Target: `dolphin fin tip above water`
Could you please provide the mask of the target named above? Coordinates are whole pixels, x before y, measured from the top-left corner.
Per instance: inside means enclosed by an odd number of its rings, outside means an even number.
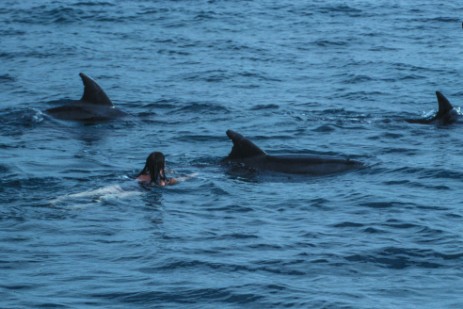
[[[109,106],[113,106],[113,104],[109,98],[100,86],[91,78],[82,72],[78,74],[81,78],[84,85],[84,92],[80,101],[90,104]]]
[[[436,95],[438,102],[438,111],[436,115],[437,118],[442,117],[446,114],[450,112],[453,108],[452,104],[449,101],[440,91],[436,91]]]
[[[233,159],[236,158],[242,158],[263,155],[266,153],[249,140],[244,137],[240,134],[230,129],[226,131],[227,136],[231,139],[233,143],[233,147],[228,157]]]
[[[120,117],[127,114],[115,107],[102,88],[91,78],[82,72],[78,74],[81,78],[84,86],[84,91],[80,100],[74,100],[64,105],[53,108],[47,109],[46,112],[53,117],[64,120],[70,120],[88,122],[92,122],[108,120]]]
[[[440,91],[435,91],[438,103],[438,109],[437,113],[433,116],[428,118],[416,119],[406,119],[406,121],[410,123],[427,124],[431,124],[433,123],[441,125],[447,125],[456,122],[458,118],[458,112],[454,108],[450,102]]]

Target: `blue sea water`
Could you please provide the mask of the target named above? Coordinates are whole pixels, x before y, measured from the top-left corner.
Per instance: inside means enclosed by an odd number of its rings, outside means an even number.
[[[436,112],[435,90],[441,90],[457,108],[463,105],[463,33],[461,22],[463,3],[455,1],[302,1],[186,1],[81,1],[0,1],[0,308],[6,308],[405,308],[463,308],[463,143],[461,123],[446,127],[406,123],[405,119],[422,117]],[[238,175],[217,164],[231,150],[231,142],[224,133],[228,128],[244,134],[269,153],[309,153],[347,156],[367,163],[366,169],[321,177]],[[78,73],[82,71],[95,79],[119,108],[130,114],[122,119],[90,125],[55,120],[42,112],[60,100],[79,99],[83,88]],[[198,174],[194,178],[171,187],[144,190],[131,179],[142,168],[147,155],[155,150],[164,152],[171,175]]]

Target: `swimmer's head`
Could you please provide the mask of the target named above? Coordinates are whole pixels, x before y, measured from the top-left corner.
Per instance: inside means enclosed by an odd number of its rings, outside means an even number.
[[[147,157],[145,165],[143,169],[138,176],[145,175],[149,174],[150,178],[150,183],[153,182],[158,184],[162,181],[166,180],[164,168],[165,168],[165,158],[162,152],[153,152]]]

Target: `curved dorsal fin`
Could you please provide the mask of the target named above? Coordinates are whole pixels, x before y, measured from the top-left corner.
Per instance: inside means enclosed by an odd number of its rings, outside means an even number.
[[[226,131],[227,136],[231,139],[233,143],[233,147],[228,157],[231,159],[251,157],[261,155],[265,155],[265,152],[258,147],[240,134],[231,130]]]
[[[99,85],[92,79],[83,73],[79,73],[84,85],[84,92],[81,101],[91,104],[109,106],[113,105],[110,99]]]
[[[437,91],[436,90],[436,94],[438,102],[438,112],[436,116],[436,118],[442,117],[443,116],[453,109],[453,107],[449,101],[441,92]]]

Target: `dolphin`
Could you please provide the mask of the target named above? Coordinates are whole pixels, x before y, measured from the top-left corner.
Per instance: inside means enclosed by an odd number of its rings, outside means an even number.
[[[426,118],[418,119],[406,119],[407,122],[412,123],[426,124],[430,124],[434,123],[440,125],[447,125],[453,123],[457,121],[459,116],[458,112],[454,109],[452,105],[446,97],[440,92],[436,90],[436,94],[438,103],[438,112],[434,116]]]
[[[249,140],[240,134],[231,130],[227,130],[226,133],[233,143],[232,149],[230,153],[223,161],[227,163],[237,163],[249,169],[257,171],[266,171],[291,174],[320,175],[324,175],[341,172],[349,170],[364,167],[363,163],[354,160],[328,156],[302,155],[297,154],[281,155],[268,155]]]
[[[70,120],[86,122],[92,122],[108,120],[126,115],[126,113],[116,108],[101,87],[92,79],[83,73],[79,73],[84,85],[84,92],[82,98],[79,100],[73,100],[64,105],[48,109],[45,112],[56,118],[64,120]]]

